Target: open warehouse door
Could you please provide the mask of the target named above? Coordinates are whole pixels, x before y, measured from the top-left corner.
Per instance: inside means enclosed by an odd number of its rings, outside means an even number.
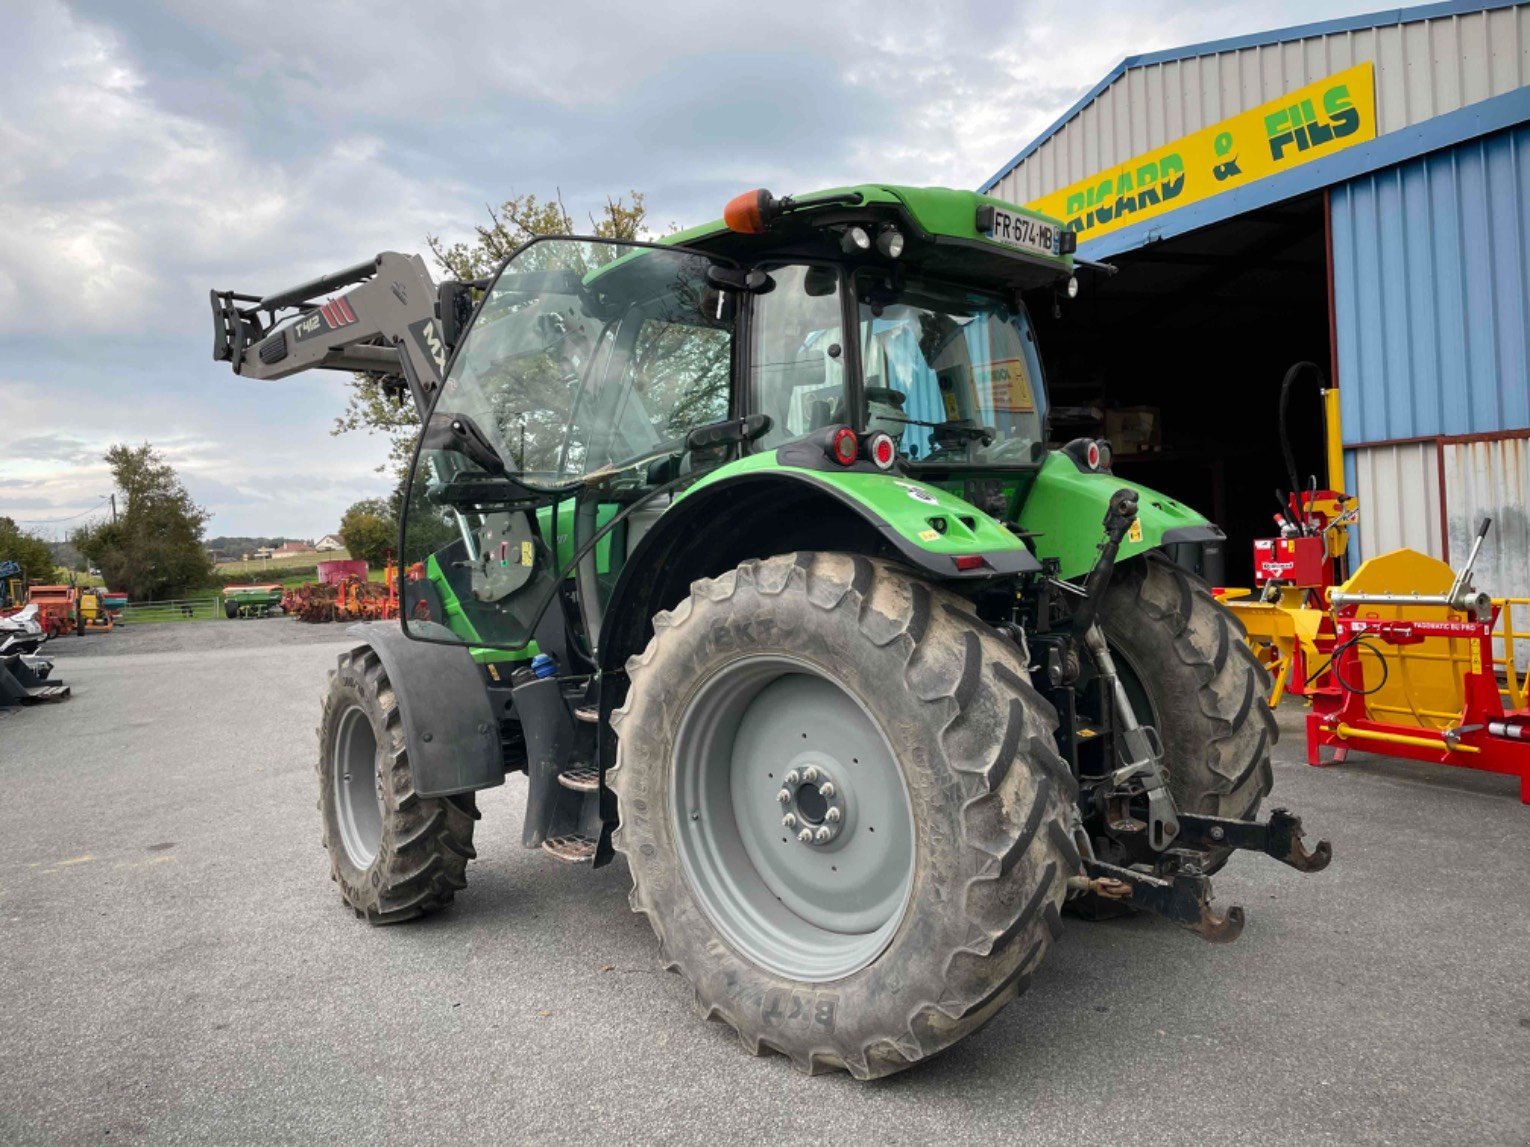
[[[1251,585],[1253,539],[1275,533],[1276,490],[1289,486],[1280,435],[1280,384],[1289,365],[1304,359],[1321,365],[1331,379],[1333,342],[1329,250],[1323,193],[1316,193],[1242,214],[1230,220],[1112,256],[1115,276],[1081,270],[1079,296],[1031,299],[1053,400],[1051,437],[1060,442],[1084,435],[1110,439],[1116,473],[1170,494],[1213,518],[1228,534],[1225,547],[1198,557],[1199,572],[1212,583]],[[1288,431],[1300,480],[1326,484],[1322,404],[1308,375],[1290,394]]]

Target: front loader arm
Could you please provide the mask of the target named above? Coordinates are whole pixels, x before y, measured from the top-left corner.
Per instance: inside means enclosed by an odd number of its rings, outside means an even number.
[[[442,380],[448,349],[437,307],[440,294],[421,257],[384,251],[372,260],[263,297],[216,290],[210,293],[214,322],[214,360],[231,362],[235,373],[261,379],[278,379],[310,368],[369,373],[407,385],[417,411],[425,411]],[[467,296],[453,293],[447,305]]]

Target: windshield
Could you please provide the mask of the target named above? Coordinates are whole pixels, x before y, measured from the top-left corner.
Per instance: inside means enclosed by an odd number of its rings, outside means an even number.
[[[706,281],[709,259],[674,249],[568,239],[537,240],[512,258],[486,294],[431,411],[411,478],[404,525],[404,566],[420,565],[406,590],[406,628],[430,639],[518,647],[526,643],[571,546],[573,501],[545,505],[580,488],[641,487],[663,479],[651,465],[683,454],[686,431],[728,417],[732,353],[732,306]],[[491,481],[507,471],[517,484]]]
[[[911,277],[899,285],[880,273],[863,272],[856,277],[867,431],[886,430],[898,443],[900,456],[913,463],[1023,465],[1039,462],[1044,455],[1044,400],[1039,361],[1027,314],[997,298]]]
[[[503,462],[527,484],[549,489],[564,486],[598,469],[643,455],[698,425],[726,416],[732,330],[717,317],[719,297],[706,283],[707,259],[683,251],[551,238],[536,243],[516,256],[491,287],[444,384],[432,421],[455,415],[469,415]]]

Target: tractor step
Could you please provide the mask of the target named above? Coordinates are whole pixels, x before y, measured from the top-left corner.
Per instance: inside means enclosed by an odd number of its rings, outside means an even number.
[[[559,784],[568,789],[581,792],[597,792],[600,785],[600,775],[597,767],[588,763],[572,767],[559,774],[557,778]]]
[[[29,689],[28,696],[22,704],[34,704],[60,702],[70,697],[71,687],[67,685],[46,685]]]
[[[541,846],[543,850],[558,859],[569,863],[580,863],[592,860],[596,851],[597,841],[576,834],[545,839]]]

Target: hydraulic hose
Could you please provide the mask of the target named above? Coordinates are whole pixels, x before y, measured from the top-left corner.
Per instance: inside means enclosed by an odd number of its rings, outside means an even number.
[[[1281,385],[1279,404],[1279,433],[1283,457],[1290,485],[1289,490],[1300,508],[1302,485],[1298,477],[1293,451],[1288,432],[1288,404],[1291,387],[1298,376],[1305,370],[1310,370],[1317,380],[1321,392],[1327,381],[1321,369],[1312,361],[1304,360],[1292,365],[1286,373]],[[1301,507],[1301,524],[1305,533],[1308,523],[1308,511]]]

